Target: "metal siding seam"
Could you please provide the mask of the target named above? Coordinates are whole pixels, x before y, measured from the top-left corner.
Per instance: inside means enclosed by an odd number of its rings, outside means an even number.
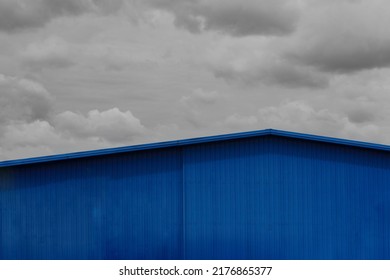
[[[184,159],[184,151],[185,147],[179,147],[180,155],[180,159],[181,177],[182,197],[181,196],[182,202],[182,252],[182,259],[186,260],[186,206],[185,184],[185,180]]]

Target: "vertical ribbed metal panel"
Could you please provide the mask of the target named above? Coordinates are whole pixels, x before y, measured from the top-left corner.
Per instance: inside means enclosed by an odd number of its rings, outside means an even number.
[[[390,259],[390,154],[372,150],[287,138],[268,136],[262,137],[191,146],[184,151],[184,181],[186,192],[186,257],[194,259]]]
[[[182,196],[181,191],[182,177],[180,149],[171,148],[125,154],[6,168],[1,169],[0,211],[1,215],[1,250],[0,257],[5,259],[182,259]]]
[[[271,259],[390,259],[390,152],[285,137],[262,136],[119,154],[0,168],[0,258],[5,259]]]

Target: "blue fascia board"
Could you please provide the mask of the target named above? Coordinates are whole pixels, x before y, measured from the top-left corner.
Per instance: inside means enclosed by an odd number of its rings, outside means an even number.
[[[129,152],[162,148],[186,146],[196,144],[223,141],[269,135],[313,141],[323,142],[369,149],[373,149],[383,151],[390,151],[390,146],[365,142],[343,139],[307,134],[271,129],[265,129],[263,130],[252,131],[212,136],[200,137],[181,140],[177,140],[162,142],[138,145],[121,147],[78,152],[63,154],[39,157],[6,161],[0,162],[0,167],[4,167],[29,164],[55,161],[72,159],[108,155]]]
[[[306,140],[330,143],[349,146],[363,148],[378,150],[383,151],[390,151],[390,146],[388,145],[379,144],[360,141],[352,140],[322,136],[308,134],[292,132],[285,131],[272,129],[268,129],[270,130],[270,135],[274,135],[292,138],[302,139]]]

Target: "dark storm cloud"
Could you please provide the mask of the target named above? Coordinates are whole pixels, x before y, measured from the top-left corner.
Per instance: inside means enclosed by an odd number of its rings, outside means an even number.
[[[63,16],[76,16],[88,12],[110,12],[120,6],[122,0],[116,0],[112,1],[104,0],[95,0],[93,1],[83,0],[22,0],[18,1],[12,0],[0,0],[0,30],[8,32],[12,32],[27,29],[44,26],[49,21],[56,17]]]
[[[184,28],[191,32],[196,33],[206,30],[213,30],[229,34],[236,37],[251,35],[283,35],[288,34],[294,31],[299,17],[299,8],[296,1],[278,0],[269,1],[263,0],[245,0],[237,1],[215,0],[208,1],[202,0],[148,0],[146,1],[150,6],[167,11],[173,14],[175,18],[175,25],[179,27]]]

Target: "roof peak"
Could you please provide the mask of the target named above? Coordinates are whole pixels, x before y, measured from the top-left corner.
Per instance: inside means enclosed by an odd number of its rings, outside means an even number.
[[[350,146],[364,148],[373,149],[383,151],[390,151],[390,146],[359,141],[323,136],[279,130],[271,128],[267,128],[267,129],[252,131],[225,134],[213,136],[206,136],[179,140],[175,140],[137,145],[120,147],[78,152],[63,154],[38,157],[23,159],[11,160],[0,162],[0,167],[4,167],[28,164],[47,162],[96,156],[107,155],[128,152],[178,146],[183,146],[203,143],[223,141],[246,138],[264,136],[269,135],[314,141]]]

